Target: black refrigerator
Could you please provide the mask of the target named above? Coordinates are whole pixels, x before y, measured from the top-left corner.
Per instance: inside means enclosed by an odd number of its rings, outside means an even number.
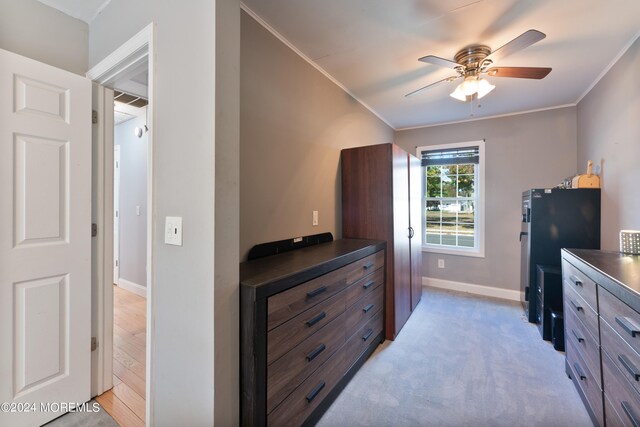
[[[538,314],[534,298],[534,291],[537,281],[537,265],[561,266],[561,248],[600,249],[600,227],[601,195],[600,189],[532,189],[522,193],[522,223],[520,235],[521,249],[521,300],[529,322],[537,323]]]

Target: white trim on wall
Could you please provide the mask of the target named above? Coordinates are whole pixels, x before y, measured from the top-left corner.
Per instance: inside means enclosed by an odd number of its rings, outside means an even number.
[[[146,298],[147,294],[147,289],[146,287],[128,280],[120,277],[119,282],[117,286],[125,290]]]
[[[316,69],[332,82],[363,106],[393,130],[398,130],[392,125],[372,108],[363,101],[357,97],[346,87],[337,80],[319,65],[307,56],[297,48],[287,39],[261,17],[241,1],[240,4],[241,9],[249,15],[268,31],[300,57]]]
[[[156,24],[152,22],[87,72],[86,76],[98,84],[107,86],[115,81],[122,74],[147,61],[148,65],[148,102],[147,110],[148,138],[147,165],[147,283],[147,305],[146,374],[146,425],[154,425],[153,414],[153,400],[152,396],[154,372],[154,361],[155,313],[153,301],[153,293],[155,280],[153,263],[155,236],[153,232],[155,228],[154,185],[154,165],[153,161],[155,112],[154,105],[155,98],[156,52],[155,44],[156,36]],[[113,298],[112,292],[113,250],[105,260],[108,272],[98,286],[101,292],[99,304],[103,305],[106,311],[113,311]],[[110,152],[109,159],[104,159],[100,162],[107,164],[113,172],[113,129],[111,129],[111,136],[104,141],[105,153]],[[105,203],[111,200],[111,211],[103,213],[112,217],[112,199],[113,195],[112,188],[110,193],[106,192],[98,195]],[[98,351],[103,351],[108,345],[98,345]],[[106,329],[109,325],[102,325],[106,334],[110,333]],[[113,235],[106,238],[112,243]],[[109,108],[113,109],[112,102]],[[113,177],[111,172],[111,182]],[[110,301],[107,294],[111,297]]]
[[[592,83],[581,95],[576,102],[576,105],[581,102],[584,97],[588,94],[613,67],[635,42],[640,36],[640,30],[632,38],[621,50],[606,67],[602,71]]]
[[[520,291],[499,288],[467,283],[427,277],[422,277],[422,282],[423,286],[444,289],[497,298],[520,302]]]

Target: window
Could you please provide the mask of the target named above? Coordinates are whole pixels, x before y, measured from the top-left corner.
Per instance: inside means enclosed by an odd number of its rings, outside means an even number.
[[[464,143],[418,147],[417,154],[422,161],[424,177],[423,198],[425,233],[423,237],[423,249],[427,251],[460,255],[484,257],[484,199],[483,195],[484,173],[484,140]]]

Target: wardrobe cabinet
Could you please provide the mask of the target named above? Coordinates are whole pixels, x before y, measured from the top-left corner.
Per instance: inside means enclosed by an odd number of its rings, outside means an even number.
[[[387,339],[393,340],[406,322],[421,298],[422,288],[421,278],[422,242],[423,231],[422,218],[422,168],[419,160],[394,144],[383,144],[341,150],[342,183],[342,225],[344,238],[359,238],[383,240],[387,241],[385,294],[386,304],[385,329]]]

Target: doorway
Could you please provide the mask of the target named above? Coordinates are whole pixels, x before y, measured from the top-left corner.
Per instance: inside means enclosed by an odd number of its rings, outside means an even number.
[[[146,417],[146,355],[147,237],[147,179],[148,137],[146,88],[148,68],[144,62],[131,77],[120,79],[114,83],[114,127],[113,136],[114,150],[113,173],[113,231],[114,265],[113,286],[113,346],[112,350],[113,388],[95,398],[109,414],[123,427],[144,424]],[[121,91],[126,86],[131,92],[133,82],[137,83],[136,93]]]
[[[94,165],[98,170],[94,192],[97,196],[97,229],[105,232],[98,234],[99,255],[95,257],[94,269],[98,272],[93,289],[94,328],[98,343],[92,365],[92,393],[103,407],[121,426],[151,424],[150,389],[148,379],[152,370],[151,352],[153,335],[152,276],[153,184],[152,148],[153,144],[153,60],[153,40],[154,26],[151,24],[91,69],[87,75],[96,85],[97,135],[94,145]]]

